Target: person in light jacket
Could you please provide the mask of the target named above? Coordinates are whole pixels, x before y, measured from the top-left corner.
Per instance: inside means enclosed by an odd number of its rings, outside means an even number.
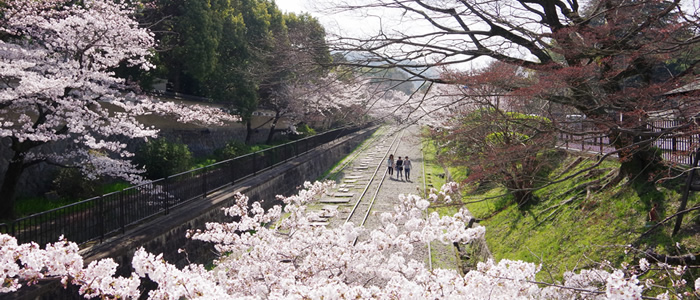
[[[412,167],[411,161],[410,160],[408,156],[407,155],[403,161],[403,164],[404,174],[407,181],[410,181],[410,171]]]
[[[394,166],[394,158],[393,154],[390,154],[388,159],[387,162],[388,169],[388,173],[390,176],[390,178],[393,174]]]

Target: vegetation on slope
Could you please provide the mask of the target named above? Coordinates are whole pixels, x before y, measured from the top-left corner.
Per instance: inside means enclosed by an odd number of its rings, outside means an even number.
[[[659,219],[663,220],[677,211],[684,183],[685,176],[658,185],[635,183],[624,181],[601,190],[591,189],[591,183],[604,177],[619,167],[618,162],[606,161],[597,168],[575,174],[595,164],[597,158],[561,152],[558,165],[549,175],[552,181],[570,176],[571,178],[545,187],[534,192],[536,201],[526,207],[519,207],[505,188],[493,182],[483,182],[478,186],[464,192],[461,200],[486,229],[486,240],[490,251],[496,260],[507,258],[541,263],[546,275],[559,279],[565,271],[595,267],[606,261],[616,265],[627,263],[634,265],[643,257],[643,250],[671,256],[698,252],[700,248],[700,213],[694,212],[685,217],[684,227],[678,235],[671,237],[672,221],[643,236],[656,222],[649,221],[649,213],[654,204],[658,204]],[[431,143],[425,143],[426,169],[429,174],[442,169],[432,154],[437,152]],[[466,170],[448,167],[449,177],[458,182],[466,178]],[[690,204],[699,202],[700,195],[691,193]],[[452,213],[456,208],[435,208],[442,213]],[[439,188],[441,182],[436,182],[433,175],[433,185]],[[689,276],[698,276],[691,271]]]

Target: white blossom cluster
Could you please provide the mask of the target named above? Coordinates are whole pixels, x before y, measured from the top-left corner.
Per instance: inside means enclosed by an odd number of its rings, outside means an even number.
[[[312,84],[306,83],[287,86],[289,96],[295,102],[289,106],[288,116],[309,121],[319,121],[334,113],[346,121],[351,121],[366,116],[370,116],[376,119],[401,118],[403,111],[399,109],[405,104],[408,97],[405,93],[389,90],[385,86],[372,82],[370,78],[356,77],[348,74],[330,73],[326,76],[318,79]]]
[[[30,285],[46,278],[61,277],[64,284],[70,283],[80,285],[80,293],[87,298],[103,295],[121,295],[125,297],[138,297],[138,288],[140,281],[138,277],[133,275],[129,278],[113,277],[118,265],[111,259],[106,259],[90,263],[87,267],[83,267],[83,259],[78,253],[78,246],[74,243],[66,241],[61,237],[59,242],[46,245],[45,249],[41,249],[36,243],[31,243],[18,245],[16,238],[3,234],[0,237],[0,270],[4,271],[0,275],[0,293],[6,293],[15,291],[21,287],[20,281],[25,282]]]
[[[28,164],[33,160],[50,160],[56,163],[95,164],[82,168],[89,176],[116,175],[132,180],[137,170],[120,160],[132,156],[126,149],[125,139],[155,137],[158,131],[137,121],[136,116],[154,113],[174,116],[181,122],[217,123],[236,119],[219,110],[200,106],[186,106],[165,102],[157,102],[131,94],[124,79],[116,77],[112,69],[123,63],[147,69],[152,67],[148,60],[155,42],[152,33],[132,19],[134,12],[125,2],[106,0],[69,1],[65,0],[9,0],[3,2],[0,32],[8,37],[0,41],[0,137],[10,137],[15,144],[24,143],[22,156]],[[53,155],[25,149],[59,141],[70,141],[69,150]]]
[[[35,244],[18,245],[13,237],[0,235],[0,279],[2,292],[16,291],[23,283],[31,284],[46,277],[61,277],[64,281],[80,285],[82,294],[87,297],[97,296],[135,298],[139,295],[138,286],[143,277],[158,283],[158,288],[149,292],[149,299],[368,299],[641,299],[644,288],[634,275],[622,269],[594,269],[566,273],[563,282],[545,283],[534,280],[541,266],[531,263],[504,259],[498,262],[491,260],[477,264],[477,269],[461,275],[455,270],[435,269],[429,271],[423,263],[409,258],[415,241],[428,242],[432,241],[467,243],[484,235],[483,227],[472,229],[465,228],[466,212],[444,217],[433,214],[426,220],[422,216],[429,202],[415,195],[401,196],[401,203],[393,212],[381,215],[383,227],[368,233],[369,239],[353,244],[354,239],[365,230],[350,224],[335,228],[311,226],[306,205],[313,202],[331,183],[305,183],[306,189],[291,197],[278,197],[286,204],[264,211],[258,202],[250,204],[248,198],[239,194],[233,206],[223,211],[239,221],[228,223],[210,223],[205,230],[190,231],[188,235],[192,238],[214,243],[222,255],[211,270],[195,263],[180,269],[162,259],[162,255],[151,254],[142,249],[135,253],[132,263],[134,271],[130,278],[113,277],[116,266],[112,260],[97,261],[84,268],[76,244],[61,240],[42,249]],[[660,294],[660,298],[668,298],[668,294]],[[371,282],[384,282],[380,286]],[[640,261],[640,266],[649,264]]]

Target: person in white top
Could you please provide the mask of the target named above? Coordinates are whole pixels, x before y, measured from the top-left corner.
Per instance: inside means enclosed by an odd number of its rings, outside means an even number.
[[[390,178],[393,174],[394,164],[394,157],[391,153],[387,161],[388,170],[388,174],[390,175]]]

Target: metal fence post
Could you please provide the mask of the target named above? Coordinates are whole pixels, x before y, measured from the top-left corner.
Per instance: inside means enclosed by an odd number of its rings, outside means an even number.
[[[125,202],[124,200],[125,194],[123,190],[119,195],[120,216],[119,220],[122,233],[123,235],[125,232],[125,226],[126,220],[125,222],[126,214]]]
[[[207,167],[203,167],[202,170],[203,170],[202,179],[202,187],[203,197],[206,198],[207,196]]]
[[[98,210],[98,214],[95,215],[98,219],[100,235],[100,240],[101,244],[104,240],[105,234],[105,220],[104,199],[104,195],[99,196]]]
[[[256,176],[257,172],[256,155],[257,152],[253,152],[252,154],[253,166],[253,176]]]
[[[169,195],[171,195],[170,186],[169,181],[170,183],[170,176],[165,176],[164,181],[163,186],[164,184],[163,193],[164,197],[163,198],[163,205],[164,213],[165,215],[169,214],[169,202],[168,204]]]
[[[237,160],[233,159],[228,162],[228,167],[231,173],[229,176],[231,176],[231,184],[232,186],[235,182],[236,184],[236,170],[235,170],[233,162]]]

